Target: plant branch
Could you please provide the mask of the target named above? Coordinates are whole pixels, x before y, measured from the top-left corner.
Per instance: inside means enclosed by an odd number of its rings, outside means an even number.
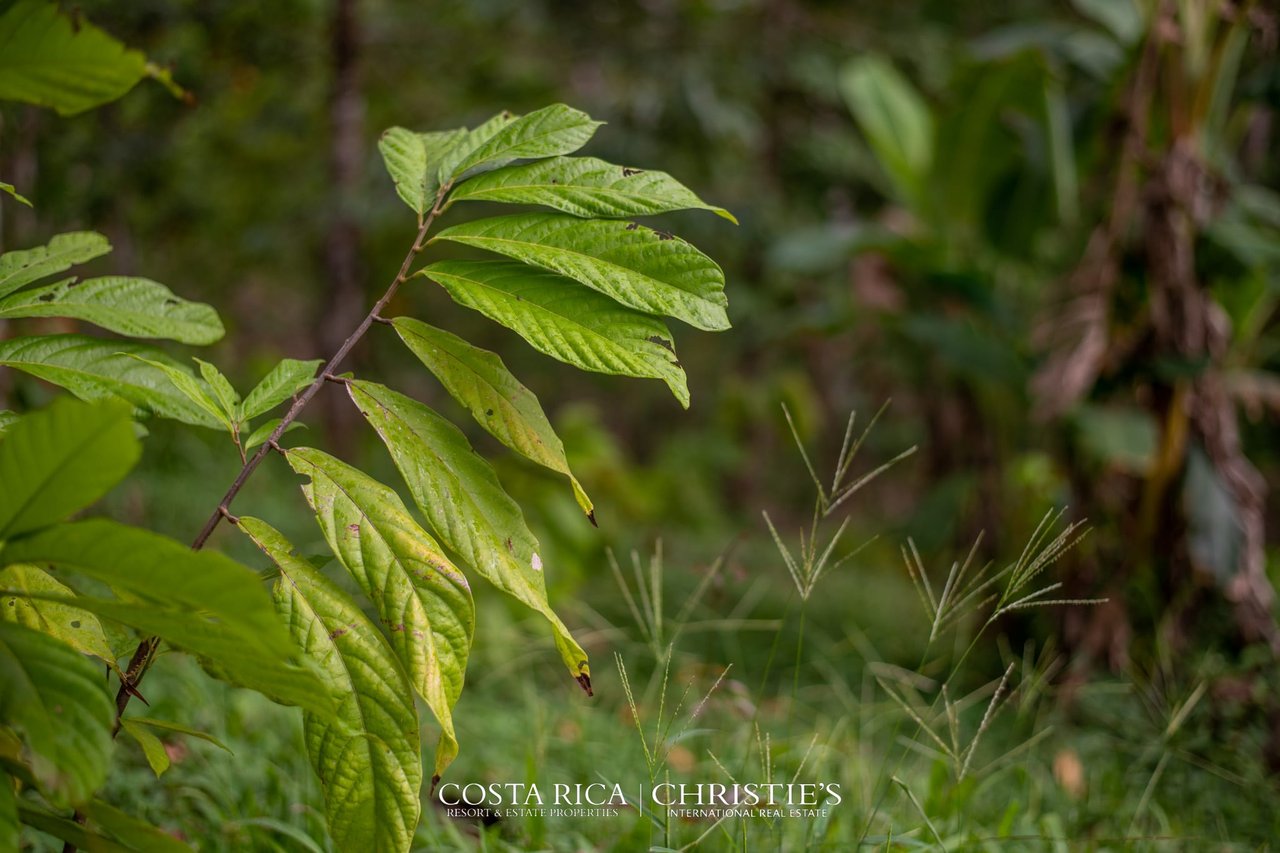
[[[279,439],[326,382],[338,380],[335,370],[375,322],[384,322],[382,311],[407,279],[411,265],[424,246],[427,234],[442,209],[442,202],[452,185],[447,183],[438,191],[433,208],[421,223],[411,249],[405,257],[397,275],[369,312],[317,374],[310,385],[296,397],[294,403],[269,437],[246,462],[192,543],[192,550],[201,550],[223,519],[234,519],[230,512],[230,504],[269,452],[280,449]],[[116,696],[117,717],[112,736],[119,732],[124,711],[153,660],[159,644],[159,637],[152,636],[141,641],[132,657]]]

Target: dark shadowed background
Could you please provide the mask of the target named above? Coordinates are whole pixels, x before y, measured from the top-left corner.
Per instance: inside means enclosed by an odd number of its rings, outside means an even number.
[[[376,142],[383,128],[443,129],[563,101],[607,122],[585,152],[614,162],[665,170],[740,219],[740,227],[697,211],[671,215],[669,225],[724,266],[734,329],[715,335],[673,328],[694,400],[685,413],[661,384],[572,372],[417,279],[391,305],[496,350],[543,401],[596,508],[600,530],[588,527],[561,481],[507,454],[463,417],[454,419],[489,453],[546,547],[553,598],[594,655],[605,705],[585,706],[558,675],[550,644],[493,598],[462,704],[460,778],[538,775],[627,775],[610,741],[634,736],[611,656],[641,643],[605,555],[648,559],[660,537],[673,610],[723,556],[670,681],[704,685],[735,660],[734,695],[753,706],[731,740],[748,752],[762,714],[797,757],[819,732],[835,766],[851,751],[897,755],[894,736],[867,719],[878,666],[916,666],[929,633],[898,550],[910,539],[938,583],[982,531],[977,561],[1012,562],[1047,511],[1060,507],[1093,531],[1050,569],[1060,598],[1107,598],[1106,604],[1015,612],[968,663],[973,687],[1000,676],[1005,658],[1046,659],[1043,704],[1009,740],[1058,726],[994,783],[946,788],[914,752],[926,813],[963,839],[1022,831],[1078,840],[1131,834],[1256,842],[1280,830],[1270,809],[1280,753],[1273,584],[1280,573],[1277,480],[1280,397],[1280,158],[1275,157],[1280,81],[1275,7],[1263,2],[1085,0],[990,3],[755,0],[617,2],[321,0],[77,3],[86,17],[163,64],[196,98],[191,105],[146,82],[120,102],[68,119],[6,103],[0,110],[0,169],[36,206],[4,206],[0,244],[18,249],[75,227],[102,230],[116,249],[94,269],[149,277],[216,306],[229,327],[213,358],[246,387],[281,357],[312,358],[332,352],[394,275],[415,228],[382,168]],[[145,804],[158,818],[177,813],[220,846],[246,843],[228,824],[261,817],[315,834],[314,790],[286,769],[297,722],[264,703],[246,709],[241,774],[212,753]],[[855,461],[856,476],[918,447],[849,500],[839,556],[877,536],[802,608],[760,513],[792,544],[812,514],[813,487],[782,412],[785,405],[825,482],[854,409],[861,427],[891,400]],[[157,423],[138,479],[114,495],[112,511],[184,539],[193,534],[239,466],[235,454],[215,437]],[[450,399],[383,329],[357,347],[351,366],[457,414]],[[326,389],[307,437],[392,479],[388,462],[337,391]],[[284,464],[273,460],[246,492],[244,510],[271,514],[296,541],[319,541]],[[870,792],[832,840],[906,833],[920,815],[904,797],[875,818]],[[607,825],[493,829],[508,844],[609,844]],[[0,372],[0,409],[35,405],[53,393],[29,378]],[[717,769],[692,743],[673,772],[707,780]],[[174,670],[173,697],[198,695],[197,673]],[[867,791],[879,791],[888,759],[867,759]],[[218,542],[252,560],[233,530]],[[256,836],[294,850],[285,829]],[[627,658],[634,678],[666,679]]]

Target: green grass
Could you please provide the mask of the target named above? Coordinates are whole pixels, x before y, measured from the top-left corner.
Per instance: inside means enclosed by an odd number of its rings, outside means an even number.
[[[512,816],[484,830],[425,802],[417,850],[611,850],[686,849],[744,851],[960,849],[997,850],[1263,850],[1280,832],[1267,695],[1280,687],[1280,675],[1269,657],[1211,652],[1153,663],[1124,677],[1073,678],[1067,661],[1042,640],[1045,611],[1016,608],[1015,618],[991,621],[987,614],[1034,594],[1033,603],[1054,598],[1055,557],[1076,535],[1061,525],[1046,525],[1025,552],[995,566],[979,566],[964,548],[940,570],[883,538],[862,550],[868,532],[826,518],[821,502],[801,541],[795,521],[775,520],[717,552],[708,552],[704,532],[612,560],[581,559],[580,586],[557,594],[557,603],[592,656],[595,698],[587,698],[566,676],[543,625],[488,588],[477,587],[478,625],[467,685],[455,715],[462,752],[444,781],[558,784],[619,783],[631,802],[614,817]],[[165,736],[173,766],[156,780],[136,743],[122,737],[104,799],[211,851],[332,849],[324,833],[320,790],[303,751],[299,713],[211,679],[186,655],[165,654],[143,686],[150,707],[129,710],[208,731],[231,750],[182,736]],[[843,800],[823,817],[684,819],[636,799],[643,785],[734,782],[837,783]],[[277,503],[306,548],[308,520],[285,509],[287,482],[250,500]],[[169,512],[175,525],[193,499],[175,485]],[[422,736],[428,761],[438,732],[426,721]],[[32,835],[33,849],[58,850],[50,838]]]
[[[837,782],[844,801],[823,818],[672,820],[660,809],[626,807],[614,818],[508,818],[483,832],[428,806],[418,836],[419,850],[851,850],[861,841],[869,849],[1258,849],[1279,831],[1274,790],[1259,756],[1265,731],[1258,721],[1218,719],[1197,683],[1102,681],[1089,684],[1064,707],[1045,676],[1053,657],[1029,647],[1015,655],[995,638],[981,643],[956,673],[946,667],[959,644],[914,670],[899,663],[921,652],[929,631],[904,576],[852,563],[825,580],[811,606],[799,670],[793,668],[799,616],[785,575],[734,578],[718,569],[710,581],[668,553],[661,573],[641,559],[639,577],[666,607],[663,629],[674,645],[656,645],[629,568],[623,570],[643,617],[638,622],[613,579],[606,575],[584,589],[578,618],[593,656],[596,697],[588,700],[565,677],[536,620],[520,620],[497,596],[482,595],[482,623],[458,717],[462,753],[446,780],[464,782],[621,783],[628,795],[653,782]],[[187,723],[219,737],[235,754],[196,740],[169,737],[174,766],[156,781],[135,744],[125,739],[105,798],[212,850],[326,850],[318,789],[303,753],[297,712],[215,682],[183,655],[167,655],[148,682],[146,715]],[[1010,663],[1013,669],[984,728],[995,686]],[[748,595],[748,609],[727,619],[723,605]],[[947,752],[954,747],[969,758],[963,777]],[[430,751],[437,733],[427,724],[423,742]],[[939,682],[949,677],[945,707]]]

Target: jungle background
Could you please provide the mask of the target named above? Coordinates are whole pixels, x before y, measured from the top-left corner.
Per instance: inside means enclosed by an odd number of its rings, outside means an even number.
[[[440,129],[562,100],[608,122],[587,153],[669,171],[742,224],[679,213],[681,233],[725,266],[733,330],[719,335],[676,333],[694,404],[683,413],[660,386],[569,372],[424,288],[404,287],[394,308],[454,328],[499,353],[544,402],[597,509],[597,531],[550,476],[507,456],[498,470],[544,543],[553,601],[593,655],[597,698],[588,700],[560,675],[549,636],[495,596],[478,597],[482,630],[457,716],[462,753],[449,775],[456,781],[745,781],[767,774],[843,781],[846,798],[828,819],[743,828],[676,821],[630,810],[617,819],[513,819],[482,829],[429,812],[419,833],[423,849],[637,849],[738,843],[750,849],[1078,844],[1100,848],[1258,848],[1279,834],[1280,675],[1273,589],[1280,574],[1280,513],[1267,487],[1280,481],[1280,323],[1279,12],[1264,2],[1083,0],[820,2],[816,0],[663,0],[589,4],[532,0],[280,0],[270,4],[80,0],[87,18],[171,69],[188,101],[146,82],[116,104],[71,118],[7,103],[0,110],[0,171],[35,207],[3,206],[2,247],[23,248],[75,227],[102,230],[116,247],[102,269],[150,277],[216,306],[230,326],[214,360],[246,382],[281,357],[312,358],[332,352],[393,274],[413,231],[376,154],[382,128]],[[228,746],[172,741],[170,770],[157,781],[139,752],[105,795],[207,849],[324,849],[326,841],[294,711],[219,685],[174,655],[157,668],[146,696],[153,708],[212,732]],[[1013,564],[1046,515],[1090,528],[1046,570],[1056,598],[1099,601],[1006,612],[965,652],[989,611],[961,619],[960,638],[935,643],[901,550],[942,585],[954,560]],[[140,471],[110,499],[118,517],[188,539],[239,468],[239,459],[212,436],[156,423]],[[849,496],[820,525],[819,552],[849,518],[813,595],[802,595],[762,512],[793,555],[809,547],[815,490],[797,436],[826,487],[854,410],[856,434],[888,402],[853,462],[849,483],[916,448]],[[308,416],[309,438],[385,473],[390,466],[339,393],[324,393]],[[268,506],[296,542],[319,541],[278,462],[245,490],[244,507]],[[451,402],[385,336],[371,335],[353,360],[447,410]],[[55,391],[10,371],[0,372],[2,408],[36,407]],[[664,713],[675,721],[656,760],[635,729],[633,710],[650,736]],[[953,716],[936,701],[940,684],[967,698]],[[224,529],[217,543],[254,564],[250,550]],[[972,770],[951,761],[977,734]]]

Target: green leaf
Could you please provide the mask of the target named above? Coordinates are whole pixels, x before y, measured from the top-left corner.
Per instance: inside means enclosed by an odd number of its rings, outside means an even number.
[[[452,148],[444,158],[439,171],[441,183],[451,183],[466,175],[497,168],[517,159],[541,158],[572,153],[583,146],[603,122],[594,121],[586,114],[562,104],[555,104],[515,119],[505,112],[471,131]]]
[[[16,851],[20,849],[20,827],[18,821],[17,807],[15,793],[15,780],[2,770],[0,770],[0,850],[11,851]]]
[[[129,49],[105,32],[80,18],[74,21],[60,13],[57,4],[43,0],[19,0],[0,17],[0,100],[15,100],[52,108],[62,115],[71,115],[121,97],[147,74],[147,61],[142,53]]]
[[[434,205],[439,185],[438,172],[442,156],[469,132],[465,128],[425,133],[414,132],[401,127],[392,127],[382,134],[378,146],[387,170],[394,182],[397,193],[419,216],[424,216]]]
[[[20,416],[11,411],[5,410],[0,410],[0,437],[14,424],[20,420]]]
[[[24,738],[31,767],[43,792],[59,805],[71,805],[85,801],[105,780],[112,744],[111,732],[115,709],[100,667],[67,645],[47,635],[12,622],[0,621],[0,724],[16,728]]]
[[[254,571],[216,552],[197,551],[166,537],[99,518],[55,526],[30,536],[8,541],[0,552],[0,561],[52,563],[106,583],[125,598],[110,600],[82,597],[66,602],[161,637],[179,647],[208,659],[226,680],[256,690],[285,703],[294,704],[321,714],[333,712],[331,700],[314,672],[304,664],[300,651],[278,619],[270,597]]]
[[[585,220],[563,213],[526,213],[474,221],[446,229],[433,238],[484,249],[574,279],[630,307],[652,314],[672,316],[703,330],[729,329],[723,272],[715,262],[684,240],[639,224],[612,220]]]
[[[474,629],[475,615],[470,588],[463,574],[445,558],[438,544],[416,523],[393,490],[325,453],[307,447],[288,450],[287,459],[296,472],[311,478],[303,491],[333,552],[372,601],[392,646],[414,685],[436,717],[442,729],[435,762],[437,776],[458,752],[451,711],[461,692]]]
[[[131,849],[144,853],[178,853],[182,851],[190,852],[190,847],[171,835],[100,800],[94,800],[84,805],[82,809],[88,820],[88,825],[102,830]],[[94,853],[101,848],[91,842],[85,849]]]
[[[110,341],[79,335],[53,335],[16,338],[0,342],[0,365],[12,367],[67,389],[80,398],[91,401],[119,397],[145,411],[196,426],[220,428],[220,421],[196,405],[175,389],[166,372],[154,365],[160,363],[183,372],[187,369],[156,347],[124,341]]]
[[[184,368],[156,360],[134,355],[132,357],[162,372],[176,391],[214,419],[230,432],[235,434],[235,427],[227,412],[207,384],[203,384]]]
[[[233,752],[225,744],[215,737],[207,733],[170,721],[144,717],[129,717],[128,722],[137,725],[190,736],[210,743],[229,753]]]
[[[46,408],[27,415],[9,429],[0,445],[0,480],[5,486],[0,492],[0,540],[54,523],[97,501],[130,471],[141,455],[127,405],[106,403],[88,404],[62,397]]]
[[[552,625],[564,661],[574,678],[585,678],[590,675],[586,655],[548,603],[539,544],[527,527],[518,505],[506,494],[489,464],[472,450],[464,435],[453,425],[420,403],[374,383],[354,381],[347,386],[352,399],[381,437],[421,511],[444,544],[489,581],[545,617]]]
[[[230,423],[238,423],[240,419],[238,415],[240,405],[240,397],[230,382],[215,365],[197,358],[193,358],[199,368],[202,377],[208,385],[212,392],[223,413]]]
[[[58,639],[80,652],[97,657],[112,668],[116,668],[116,656],[97,617],[88,612],[48,598],[71,599],[75,594],[74,590],[58,581],[41,567],[20,563],[7,566],[0,571],[0,589],[7,592],[0,600],[0,620],[15,622]]]
[[[474,152],[484,145],[505,127],[515,121],[517,117],[508,111],[503,111],[472,129],[463,131],[457,138],[442,146],[438,164],[436,168],[435,183],[441,185],[448,183],[455,183],[461,172],[460,165]],[[500,164],[491,164],[490,168],[497,168]]]
[[[137,853],[135,848],[122,844],[104,835],[91,830],[69,818],[56,815],[25,801],[19,801],[18,808],[20,821],[24,824],[66,842],[79,849],[96,853]]]
[[[282,576],[275,589],[276,605],[296,640],[319,666],[323,678],[338,702],[338,715],[331,721],[304,714],[304,737],[312,766],[322,783],[327,821],[336,849],[409,850],[420,815],[421,762],[418,723],[412,685],[387,641],[354,601],[307,561],[294,555],[292,547],[275,529],[255,518],[241,518],[241,527],[279,568]]]
[[[419,273],[441,284],[458,303],[478,311],[521,335],[536,349],[552,357],[586,370],[609,374],[662,379],[685,409],[690,402],[686,376],[676,357],[672,335],[661,320],[617,305],[614,301],[557,274],[543,272],[518,263],[491,261],[442,261],[429,266]]]
[[[407,346],[440,381],[452,396],[468,409],[479,424],[503,444],[537,463],[568,477],[583,512],[594,520],[592,503],[569,468],[562,443],[552,427],[535,395],[515,378],[496,354],[473,346],[459,337],[411,318],[394,319],[394,326]]]
[[[24,286],[47,276],[62,272],[73,266],[110,252],[111,246],[105,237],[94,232],[71,232],[54,236],[47,245],[31,249],[8,252],[0,256],[0,296],[6,296]]]
[[[141,748],[148,763],[157,778],[161,776],[170,766],[171,762],[164,745],[158,737],[144,726],[136,725],[132,720],[124,719],[121,723],[123,730],[136,740]]]
[[[249,451],[266,442],[281,422],[282,418],[274,418],[265,422],[255,429],[244,442],[244,451]],[[305,428],[305,425],[297,421],[293,421],[285,428],[284,435],[296,429]]]
[[[0,190],[13,198],[20,203],[30,208],[33,207],[31,201],[17,191],[14,185],[6,182],[0,181]]]
[[[542,205],[579,217],[621,218],[650,215],[689,209],[709,210],[737,225],[737,219],[725,209],[709,205],[665,172],[642,170],[618,166],[596,158],[555,157],[525,164],[512,166],[478,176],[464,183],[451,193],[449,201],[482,201]]]
[[[129,337],[169,339],[189,344],[210,344],[220,339],[225,332],[222,323],[212,306],[179,299],[165,286],[147,279],[110,276],[78,282],[72,278],[42,287],[12,294],[0,301],[0,318],[63,317],[82,320]]]
[[[313,382],[317,368],[323,363],[320,359],[304,361],[292,359],[283,359],[273,367],[263,379],[247,395],[241,408],[240,420],[249,421],[274,408]]]
[[[885,59],[871,54],[852,60],[840,73],[839,84],[846,102],[881,166],[904,200],[918,204],[925,188],[925,180],[933,160],[934,122],[927,105],[912,85]]]

